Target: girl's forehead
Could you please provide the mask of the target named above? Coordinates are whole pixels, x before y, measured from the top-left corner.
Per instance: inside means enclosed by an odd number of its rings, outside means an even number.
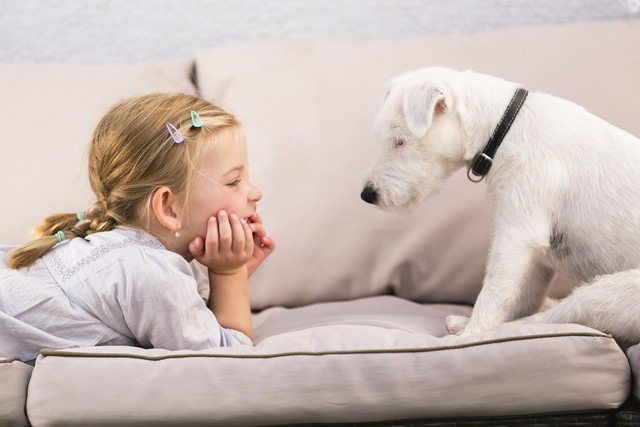
[[[202,168],[206,168],[210,173],[225,173],[229,170],[247,163],[247,148],[243,137],[239,135],[234,136],[230,135],[227,137],[217,139],[203,155],[201,165]]]
[[[209,136],[207,143],[215,149],[220,148],[224,149],[227,148],[236,148],[241,147],[246,150],[246,146],[244,134],[241,129],[235,127],[231,127],[227,129],[224,129]]]
[[[240,135],[231,135],[219,139],[212,145],[212,149],[209,152],[210,156],[215,158],[218,157],[220,161],[228,158],[246,157],[247,149],[244,138]]]

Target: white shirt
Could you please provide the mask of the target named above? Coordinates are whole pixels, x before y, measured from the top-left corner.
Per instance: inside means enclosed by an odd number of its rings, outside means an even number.
[[[110,231],[96,233],[84,238],[76,238],[60,243],[28,269],[14,270],[7,267],[7,254],[13,247],[0,245],[0,357],[17,357],[24,361],[30,361],[36,358],[41,348],[56,349],[85,346],[108,345],[128,345],[172,350],[185,349],[193,350],[252,343],[248,337],[238,331],[221,327],[198,291],[199,281],[197,269],[176,253],[166,250],[159,240],[144,231],[122,227]],[[208,291],[208,279],[200,276],[200,287]]]

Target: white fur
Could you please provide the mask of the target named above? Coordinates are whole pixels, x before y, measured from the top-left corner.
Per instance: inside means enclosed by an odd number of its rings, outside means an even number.
[[[543,93],[531,92],[497,152],[486,179],[495,227],[483,286],[469,320],[452,317],[447,321],[449,330],[464,335],[491,328],[504,322],[528,316],[521,321],[579,323],[611,333],[622,343],[640,343],[640,269],[640,230],[640,139],[591,114],[577,104]],[[376,122],[376,129],[382,144],[382,154],[370,173],[367,187],[376,193],[378,207],[389,211],[407,210],[439,191],[445,179],[456,169],[469,166],[476,155],[483,150],[504,112],[518,85],[501,79],[468,71],[460,72],[443,68],[426,68],[402,75],[388,82],[386,97]],[[549,283],[556,271],[583,282],[583,286],[552,308],[534,315],[543,307]]]

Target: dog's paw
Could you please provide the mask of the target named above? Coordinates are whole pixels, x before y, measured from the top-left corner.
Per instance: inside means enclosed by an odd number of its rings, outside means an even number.
[[[449,334],[459,335],[464,332],[465,329],[470,320],[469,317],[457,315],[448,315],[445,319],[446,328]]]

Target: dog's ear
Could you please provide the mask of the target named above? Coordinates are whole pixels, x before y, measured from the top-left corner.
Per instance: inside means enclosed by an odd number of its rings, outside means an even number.
[[[385,84],[384,91],[383,104],[384,104],[389,96],[389,95],[392,90],[396,85],[394,80],[391,80]]]
[[[448,108],[446,98],[443,92],[433,85],[423,83],[412,88],[407,88],[404,95],[403,104],[403,111],[409,130],[418,137],[423,137],[431,125],[434,115],[444,112]]]

